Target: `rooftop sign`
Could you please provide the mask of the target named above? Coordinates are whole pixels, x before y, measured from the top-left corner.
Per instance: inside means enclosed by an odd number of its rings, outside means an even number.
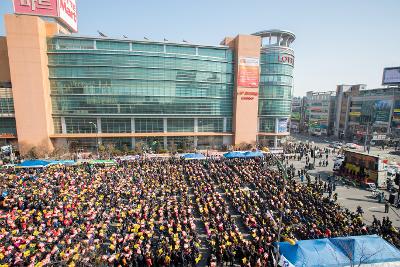
[[[72,31],[77,33],[77,15],[76,0],[13,0],[14,8],[14,12],[17,14],[35,15],[39,16],[54,17],[62,23]]]

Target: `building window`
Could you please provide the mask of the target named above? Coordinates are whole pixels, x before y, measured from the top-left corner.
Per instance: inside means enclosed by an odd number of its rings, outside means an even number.
[[[199,118],[198,121],[198,132],[223,132],[223,118]]]
[[[275,122],[276,122],[275,118],[260,118],[259,123],[259,132],[272,133],[276,132],[275,131]]]
[[[61,118],[59,117],[54,117],[53,120],[54,129],[54,133],[59,134],[63,133],[62,132],[62,127]]]
[[[168,119],[167,124],[168,125],[167,130],[169,132],[194,132],[194,119],[190,119],[188,118],[184,119],[178,118],[174,118],[172,119]]]
[[[66,128],[66,132],[69,133],[96,133],[98,125],[97,124],[97,118],[89,118],[71,117],[67,117],[65,118]]]
[[[163,119],[159,118],[135,118],[135,132],[138,133],[145,133],[158,132],[162,132],[164,131],[163,124]]]
[[[130,133],[131,131],[131,119],[129,118],[102,118],[101,121],[101,125],[102,133]]]
[[[0,118],[0,134],[9,134],[16,135],[16,125],[15,118]]]

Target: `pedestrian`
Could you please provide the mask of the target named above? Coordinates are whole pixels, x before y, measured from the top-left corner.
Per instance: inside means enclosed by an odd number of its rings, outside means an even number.
[[[385,201],[385,213],[389,213],[389,205],[388,201]]]

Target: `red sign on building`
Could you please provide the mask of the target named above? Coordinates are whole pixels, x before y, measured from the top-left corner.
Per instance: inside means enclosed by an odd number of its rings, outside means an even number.
[[[239,63],[238,86],[243,87],[254,88],[258,88],[259,84],[259,58],[242,57],[240,58],[239,59]]]
[[[77,33],[77,15],[76,0],[13,0],[14,6],[14,12],[17,14],[36,15],[41,16],[54,17],[60,21],[72,31]]]
[[[14,5],[14,9],[15,13],[20,14],[38,15],[47,16],[57,17],[58,15],[57,4],[57,0],[15,0],[13,1]]]

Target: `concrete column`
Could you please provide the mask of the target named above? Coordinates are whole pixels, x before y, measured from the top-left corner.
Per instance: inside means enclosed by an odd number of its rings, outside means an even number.
[[[135,147],[136,142],[135,137],[132,137],[131,140],[131,146],[133,150]]]
[[[391,98],[392,104],[390,114],[389,120],[387,128],[387,134],[390,134],[391,132],[392,119],[393,115],[395,101],[394,97]]]
[[[167,118],[163,118],[163,127],[164,133],[166,133],[168,128]]]
[[[278,137],[276,136],[274,136],[274,148],[277,148],[278,146]]]
[[[97,133],[102,133],[102,131],[101,128],[102,130],[101,123],[101,119],[99,116],[97,119]]]
[[[129,46],[129,50],[132,51],[132,43],[130,41]]]
[[[164,149],[167,149],[167,138],[165,135],[163,138],[163,143]]]
[[[227,119],[225,116],[223,119],[223,132],[227,132]]]
[[[275,133],[278,133],[278,130],[279,126],[278,128],[279,120],[278,118],[275,118]]]
[[[94,49],[97,49],[97,45],[96,40],[93,41],[94,43],[93,47],[94,45]]]
[[[67,132],[65,120],[65,117],[61,117],[61,122],[62,134],[66,134]]]
[[[131,133],[135,133],[135,118],[131,118]]]
[[[196,135],[194,138],[194,148],[196,149],[197,148],[198,138]]]
[[[198,132],[198,118],[194,118],[194,132]]]

